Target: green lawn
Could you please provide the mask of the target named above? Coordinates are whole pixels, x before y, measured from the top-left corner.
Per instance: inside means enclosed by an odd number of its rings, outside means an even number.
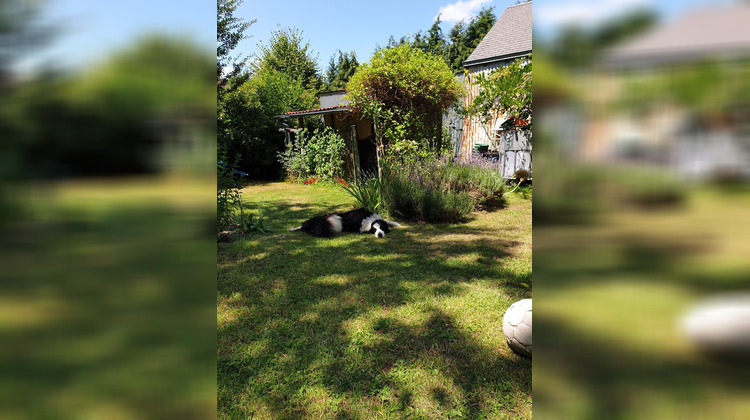
[[[242,192],[247,212],[265,214],[275,229],[270,235],[255,234],[218,247],[218,413],[220,418],[531,418],[531,362],[512,353],[505,344],[501,323],[505,309],[516,300],[532,296],[523,283],[531,284],[531,199],[515,194],[509,198],[507,208],[477,213],[467,224],[425,225],[404,223],[381,240],[369,235],[345,234],[333,239],[315,238],[303,233],[286,231],[313,215],[354,208],[354,200],[339,188],[281,183],[248,185]]]
[[[706,357],[697,351],[680,330],[680,321],[686,311],[702,299],[715,295],[747,290],[750,267],[750,228],[747,223],[750,193],[693,188],[681,205],[650,211],[624,208],[599,215],[594,223],[571,226],[536,226],[535,231],[535,277],[536,283],[534,384],[536,416],[547,419],[750,419],[750,365]]]
[[[215,179],[189,180],[149,178],[81,180],[23,185],[21,198],[27,210],[21,220],[5,220],[0,229],[0,267],[0,361],[0,419],[66,418],[138,419],[151,418],[209,418],[215,414],[215,334],[213,294],[215,267],[215,219]]]

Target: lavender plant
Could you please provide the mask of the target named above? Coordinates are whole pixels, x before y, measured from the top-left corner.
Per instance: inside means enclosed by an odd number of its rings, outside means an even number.
[[[501,205],[505,183],[500,173],[498,164],[477,157],[467,160],[457,160],[448,155],[437,158],[419,159],[392,159],[386,167],[383,188],[384,204],[391,213],[406,219],[435,223],[460,221],[477,208]]]

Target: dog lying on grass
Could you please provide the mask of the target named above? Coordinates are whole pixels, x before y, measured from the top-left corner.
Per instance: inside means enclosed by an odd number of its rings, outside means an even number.
[[[390,227],[400,227],[401,225],[396,222],[384,220],[379,214],[370,212],[365,209],[361,208],[342,213],[334,213],[326,215],[317,216],[307,220],[297,227],[291,228],[290,231],[302,231],[318,237],[333,237],[342,232],[350,232],[369,233],[374,234],[378,238],[383,238],[386,234],[390,232]]]

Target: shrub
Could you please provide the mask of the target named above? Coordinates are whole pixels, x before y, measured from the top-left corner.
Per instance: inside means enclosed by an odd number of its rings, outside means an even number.
[[[217,227],[219,231],[229,229],[235,222],[234,214],[240,203],[240,180],[236,170],[227,162],[227,154],[226,149],[223,145],[219,145],[218,150],[217,181]]]
[[[383,208],[382,201],[381,180],[374,174],[363,173],[359,183],[352,185],[347,184],[345,181],[339,178],[338,181],[342,186],[343,189],[353,197],[354,197],[360,207],[364,208],[371,212],[376,213],[380,212]]]
[[[416,145],[423,149],[440,150],[442,146],[441,114],[460,98],[464,89],[442,58],[407,45],[401,45],[382,49],[374,54],[368,62],[359,66],[346,87],[351,109],[360,112],[373,120],[375,132],[379,173],[382,167],[381,162],[385,148],[394,143],[409,139]]]
[[[311,132],[305,129],[298,131],[293,141],[287,146],[286,150],[278,155],[281,163],[289,179],[299,182],[312,178],[327,182],[333,182],[338,175],[344,172],[346,147],[344,139],[331,128],[327,127],[323,129],[316,129]]]
[[[450,183],[450,188],[458,190],[464,190],[469,193],[476,207],[483,208],[499,206],[504,203],[503,196],[505,185],[505,180],[501,177],[500,168],[497,162],[485,159],[477,155],[473,155],[470,159],[464,160],[454,160],[452,164],[447,167],[446,176]]]
[[[390,160],[384,173],[383,196],[385,206],[391,214],[410,220],[438,223],[460,221],[477,208],[503,204],[504,181],[501,176],[497,164],[478,158],[467,161],[453,160],[446,156],[441,158],[432,158],[421,160]]]
[[[258,232],[264,234],[271,232],[273,230],[268,223],[265,218],[264,214],[259,215],[257,219],[254,218],[254,215],[250,214],[248,220],[244,221],[243,229],[245,233]]]
[[[588,165],[572,167],[562,162],[551,161],[545,168],[555,174],[554,178],[545,177],[545,182],[536,185],[541,191],[534,206],[534,223],[553,225],[570,224],[584,224],[597,222],[601,216],[623,208],[649,209],[678,207],[684,203],[688,188],[687,184],[668,171],[656,168],[650,169],[631,167],[603,167],[599,165]]]

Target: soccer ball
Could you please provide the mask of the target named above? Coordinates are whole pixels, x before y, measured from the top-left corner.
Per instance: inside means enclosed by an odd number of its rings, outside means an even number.
[[[509,347],[516,353],[522,356],[532,358],[532,299],[523,299],[512,304],[507,310],[503,318],[503,331]]]
[[[750,354],[750,294],[727,294],[708,299],[693,307],[682,320],[682,328],[685,335],[697,348],[710,355],[726,356]]]

